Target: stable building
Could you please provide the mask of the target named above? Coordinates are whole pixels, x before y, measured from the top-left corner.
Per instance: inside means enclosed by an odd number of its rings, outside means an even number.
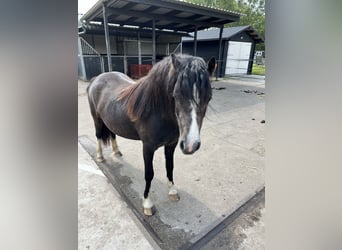
[[[220,43],[220,29],[214,29],[199,31],[197,35],[197,56],[203,57],[205,60],[209,60],[214,55],[220,62],[217,69],[219,77],[223,77],[227,75],[232,75],[251,74],[252,71],[253,61],[255,50],[255,45],[259,43],[263,43],[264,39],[254,30],[252,26],[237,26],[239,27],[224,28],[222,35],[222,52],[220,55],[217,49]],[[193,54],[193,47],[194,43],[193,38],[183,37],[182,40],[182,45],[183,53]]]
[[[111,66],[111,70],[122,72],[134,78],[139,78],[147,73],[152,66],[152,37],[151,30],[132,27],[108,26],[109,33]],[[81,24],[79,27],[79,47],[85,69],[86,75],[83,79],[88,80],[98,75],[103,72],[108,72],[108,60],[103,25],[96,24]],[[173,32],[156,30],[156,61],[160,60],[164,57],[172,53],[181,53],[181,40],[182,36],[188,36],[187,32]]]
[[[79,34],[78,46],[79,78],[88,80],[102,72],[116,70],[132,76],[140,77],[158,61],[172,53],[182,53],[182,38],[192,32],[193,49],[190,54],[197,55],[197,32],[211,27],[215,27],[222,32],[225,24],[240,21],[240,13],[174,0],[99,0],[91,9],[80,18],[78,30]],[[221,54],[220,35],[217,50],[212,56]]]

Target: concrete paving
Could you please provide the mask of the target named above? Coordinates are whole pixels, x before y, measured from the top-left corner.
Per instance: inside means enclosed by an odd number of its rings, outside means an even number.
[[[92,160],[87,152],[79,145],[78,152],[79,163],[78,178],[79,183],[78,188],[78,215],[79,249],[154,249],[134,221],[129,210],[118,194]]]
[[[190,156],[183,155],[178,147],[175,153],[175,162],[174,179],[181,197],[180,201],[175,203],[168,200],[167,196],[165,163],[162,148],[155,153],[154,164],[155,175],[151,189],[151,196],[157,210],[155,219],[149,219],[153,226],[153,220],[158,220],[165,225],[164,232],[177,232],[177,238],[181,233],[183,242],[204,235],[264,187],[264,134],[265,124],[260,122],[265,119],[264,84],[231,79],[227,81],[213,82],[213,97],[201,133],[202,146],[198,152]],[[97,238],[87,236],[92,231],[97,232],[99,226],[107,220],[106,215],[113,220],[117,217],[130,221],[130,225],[131,231],[127,231],[128,237],[135,231],[136,239],[143,248],[156,247],[150,239],[144,241],[144,237],[148,237],[142,227],[134,226],[134,219],[130,216],[122,216],[129,210],[118,196],[108,195],[107,192],[114,192],[109,183],[104,186],[99,184],[102,191],[96,192],[97,188],[92,188],[91,197],[99,196],[98,201],[102,216],[92,217],[86,215],[79,218],[80,242],[83,242],[81,246],[95,246],[90,249],[103,249],[103,245],[95,245],[104,241],[111,245],[112,249],[120,248],[131,249],[134,245],[120,245],[128,242],[119,238],[115,241],[111,238],[115,232],[115,226],[110,224],[112,228],[105,230],[109,233]],[[118,137],[118,144],[124,156],[120,159],[111,160],[109,148],[104,150],[104,155],[109,165],[116,169],[116,175],[123,177],[128,180],[125,187],[129,197],[138,205],[144,188],[142,148],[140,141],[133,141]],[[90,191],[86,187],[105,179],[94,165],[89,172],[89,163],[79,162],[79,186],[85,185],[79,191],[79,202],[86,211],[91,211],[91,202],[87,196]],[[79,81],[79,135],[85,135],[95,143],[94,128],[85,93],[86,83]],[[252,224],[245,228],[246,239],[240,242],[242,249],[263,249],[264,235],[263,213],[261,213],[258,223]],[[93,228],[89,228],[89,223],[93,223]],[[257,248],[250,247],[258,244]],[[115,202],[109,203],[111,198]]]
[[[230,76],[229,79],[234,79],[242,81],[248,81],[246,82],[250,81],[254,83],[255,84],[265,84],[265,75],[240,75],[236,76]]]
[[[265,195],[264,190],[260,192],[249,201],[232,214],[230,220],[224,221],[225,227],[218,228],[216,229],[217,233],[210,237],[210,241],[205,244],[195,244],[204,246],[199,249],[208,250],[214,249],[219,250],[233,249],[240,250],[261,250],[265,249],[265,226],[264,222],[265,208]]]

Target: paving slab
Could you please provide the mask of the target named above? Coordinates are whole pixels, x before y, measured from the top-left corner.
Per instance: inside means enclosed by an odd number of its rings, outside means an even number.
[[[79,181],[78,190],[78,243],[79,249],[130,249],[155,249],[155,246],[149,242],[134,221],[126,204],[117,192],[112,187],[103,173],[97,166],[86,151],[79,145],[78,148],[79,163],[78,174]]]
[[[168,200],[167,192],[164,154],[162,148],[156,151],[154,159],[155,176],[152,183],[151,196],[156,208],[156,214],[149,218],[142,216],[141,205],[141,198],[145,183],[143,170],[142,145],[140,141],[133,141],[118,137],[118,144],[123,155],[121,159],[111,159],[109,147],[104,150],[105,163],[98,165],[116,184],[118,189],[122,191],[121,195],[125,196],[143,225],[150,228],[156,240],[162,248],[177,249],[188,245],[192,240],[206,234],[226,219],[235,211],[264,187],[264,134],[265,124],[260,122],[265,119],[264,87],[250,83],[220,81],[213,83],[213,96],[201,133],[202,146],[200,150],[193,155],[183,155],[177,146],[175,154],[175,160],[174,179],[181,198],[179,202],[172,202]],[[79,89],[79,135],[87,135],[80,138],[80,142],[86,149],[88,153],[94,156],[95,150],[95,144],[94,129],[86,98],[83,94],[84,89]]]
[[[233,213],[220,224],[211,231],[207,236],[202,238],[190,247],[192,249],[213,250],[211,249],[220,250],[232,249],[241,250],[265,250],[265,226],[264,222],[265,208],[265,190],[263,189],[251,199]]]

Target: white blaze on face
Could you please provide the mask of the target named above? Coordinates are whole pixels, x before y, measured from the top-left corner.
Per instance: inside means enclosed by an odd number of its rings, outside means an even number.
[[[191,117],[191,123],[188,135],[187,135],[188,149],[191,150],[192,150],[193,144],[198,141],[200,141],[199,128],[197,121],[197,117],[195,104],[192,103],[191,106],[192,106]]]
[[[196,85],[194,82],[193,89],[193,96],[196,103],[199,103],[199,97]]]

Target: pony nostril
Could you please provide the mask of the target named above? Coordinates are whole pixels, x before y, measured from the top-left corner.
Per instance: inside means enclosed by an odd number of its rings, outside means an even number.
[[[201,144],[199,140],[198,142],[195,142],[193,147],[195,152],[196,151],[200,148],[200,146]]]
[[[184,150],[184,141],[181,141],[180,143],[180,147],[183,152]]]
[[[196,149],[197,150],[200,148],[201,144],[201,142],[198,142]]]

